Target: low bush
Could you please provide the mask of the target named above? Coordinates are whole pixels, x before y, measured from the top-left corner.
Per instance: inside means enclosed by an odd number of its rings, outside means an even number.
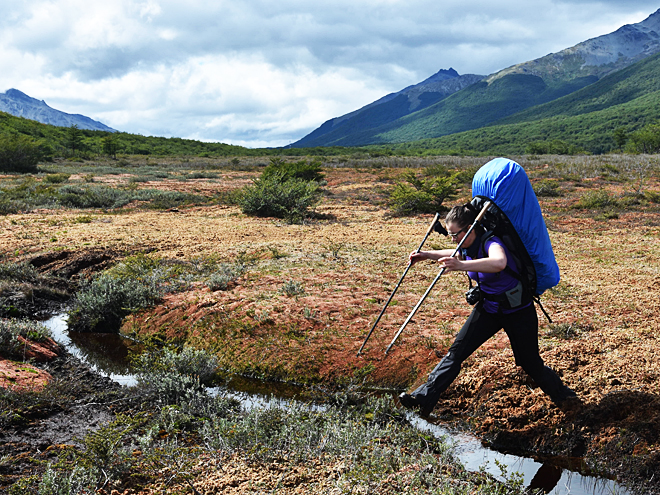
[[[589,191],[580,197],[578,201],[574,204],[573,208],[578,209],[594,209],[615,208],[619,206],[618,200],[605,190],[598,190],[594,191]]]
[[[298,179],[306,181],[313,181],[319,183],[325,178],[319,162],[310,162],[303,160],[289,164],[280,158],[270,158],[270,164],[263,170],[261,177],[263,179],[272,179],[283,182],[293,179]]]
[[[545,179],[533,184],[533,189],[537,197],[556,197],[561,196],[561,192],[559,188],[559,182]]]
[[[280,290],[280,293],[289,297],[301,296],[305,294],[305,290],[301,282],[290,280],[283,284]]]
[[[10,319],[0,318],[0,355],[12,357],[21,357],[23,344],[18,340],[18,336],[31,340],[39,342],[45,340],[51,336],[49,329],[43,325],[33,321],[28,320]]]
[[[233,282],[245,272],[245,266],[241,264],[222,264],[215,272],[210,275],[206,283],[206,284],[212,291],[225,290],[228,288],[229,284]]]
[[[118,278],[108,273],[102,273],[86,285],[74,296],[72,306],[69,312],[69,328],[76,331],[107,332],[117,332],[123,318],[133,312],[153,305],[159,301],[164,294],[163,288],[157,277],[145,277],[139,280],[133,280],[126,278]]]
[[[48,183],[57,184],[63,183],[68,181],[70,177],[70,174],[62,173],[57,173],[55,174],[49,174],[44,177],[43,180]]]
[[[270,178],[260,178],[254,181],[253,185],[244,187],[238,199],[239,205],[243,213],[254,216],[283,218],[291,223],[300,223],[311,214],[308,210],[320,202],[320,193],[319,186],[316,182],[299,179],[290,179],[282,182],[278,176]]]
[[[654,191],[645,191],[644,193],[644,197],[650,202],[655,203],[660,203],[660,192]]]
[[[141,201],[148,202],[151,208],[160,209],[166,209],[196,202],[202,202],[207,201],[202,196],[176,191],[162,191],[153,189],[115,188],[102,185],[84,184],[65,184],[58,187],[60,183],[46,180],[39,182],[30,177],[22,181],[17,186],[0,188],[0,214],[14,213],[39,207],[55,208],[61,207],[85,209],[90,208],[101,208],[106,209],[119,208],[133,201]]]
[[[67,185],[60,188],[58,195],[58,202],[65,207],[80,208],[118,208],[127,204],[131,201],[129,195],[126,191],[104,186],[91,186],[83,187],[71,185]]]
[[[442,204],[444,200],[455,196],[458,190],[459,172],[446,176],[418,177],[414,171],[407,171],[401,175],[389,197],[389,205],[395,215],[403,216],[419,213],[432,213],[447,210]]]
[[[36,142],[26,136],[18,135],[0,134],[0,171],[7,172],[32,173],[37,172],[37,165],[46,155],[44,144]]]
[[[141,254],[127,258],[112,268],[98,275],[90,282],[84,285],[74,297],[69,314],[69,327],[74,330],[83,331],[113,332],[118,330],[122,319],[129,314],[157,304],[164,294],[186,290],[193,282],[207,279],[210,273],[217,271],[217,263],[210,259],[199,259],[192,262],[170,261]]]
[[[214,376],[218,366],[217,358],[206,351],[187,347],[179,352],[166,348],[156,352],[146,352],[142,354],[135,360],[134,365],[137,371],[136,375],[138,384],[148,394],[152,395],[165,404],[183,404],[200,398],[206,395],[204,385],[208,385]]]
[[[7,263],[0,263],[0,280],[8,280],[20,282],[35,282],[40,276],[39,272],[37,271],[35,267],[28,263],[5,262]]]

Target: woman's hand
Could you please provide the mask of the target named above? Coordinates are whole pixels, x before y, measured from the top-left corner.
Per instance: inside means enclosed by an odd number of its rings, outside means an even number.
[[[422,251],[418,252],[414,251],[410,253],[409,257],[409,261],[410,265],[414,265],[416,262],[428,259],[428,257],[426,253]]]
[[[463,266],[463,262],[455,257],[444,257],[437,260],[447,271],[462,271],[466,269]]]

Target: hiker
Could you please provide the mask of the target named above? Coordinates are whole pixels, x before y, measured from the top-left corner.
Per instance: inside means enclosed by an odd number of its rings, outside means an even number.
[[[402,393],[398,398],[405,408],[419,408],[422,416],[426,417],[430,414],[442,394],[458,375],[463,362],[485,342],[503,328],[508,335],[517,365],[521,366],[559,408],[572,411],[580,402],[574,391],[565,386],[557,374],[543,363],[538,350],[538,320],[531,294],[511,304],[512,299],[506,297],[506,293],[512,293],[520,284],[515,263],[505,244],[497,236],[489,237],[484,244],[481,237],[486,234],[482,226],[476,226],[465,240],[458,257],[452,257],[453,249],[414,252],[410,254],[410,264],[425,260],[433,260],[446,267],[446,271],[465,271],[471,279],[477,282],[480,294],[473,310],[447,353],[431,373],[426,382],[411,393]],[[455,206],[446,216],[446,228],[453,241],[460,243],[479,212],[469,203],[462,206]]]

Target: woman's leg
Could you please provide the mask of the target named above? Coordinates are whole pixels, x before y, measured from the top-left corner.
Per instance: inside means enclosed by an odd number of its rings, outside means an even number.
[[[559,404],[567,398],[576,396],[574,392],[564,384],[558,375],[550,368],[544,365],[543,361],[539,354],[538,343],[538,318],[533,304],[528,307],[512,313],[500,316],[504,328],[509,338],[517,365],[521,366],[525,371],[544,392],[549,395],[552,401]]]
[[[426,383],[419,387],[410,394],[417,405],[430,412],[438,401],[440,396],[459,374],[462,362],[467,358],[486,341],[502,328],[495,315],[485,312],[481,304],[477,304],[455,339],[448,352],[440,362],[430,374]]]

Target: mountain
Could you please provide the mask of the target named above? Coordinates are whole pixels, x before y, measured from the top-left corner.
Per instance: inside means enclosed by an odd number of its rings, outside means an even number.
[[[391,150],[434,150],[444,152],[456,151],[502,155],[524,153],[530,143],[555,143],[559,141],[595,153],[604,153],[617,149],[614,137],[614,131],[620,128],[629,133],[638,130],[646,124],[657,122],[660,112],[660,53],[648,57],[624,69],[608,74],[593,84],[551,102],[532,107],[495,122],[491,125],[477,129],[430,139],[389,146]]]
[[[57,126],[68,127],[76,125],[81,129],[95,130],[111,132],[116,132],[115,130],[102,123],[85,116],[77,114],[70,114],[54,109],[47,105],[44,101],[35,99],[16,89],[9,89],[4,93],[0,93],[0,110],[15,116],[37,121],[46,124]]]
[[[588,40],[565,50],[504,69],[463,88],[423,108],[376,126],[353,128],[350,133],[339,136],[329,133],[318,133],[321,127],[293,145],[305,143],[308,137],[317,133],[316,146],[347,146],[398,143],[438,137],[484,127],[535,106],[556,100],[595,83],[603,77],[621,70],[660,51],[660,9],[642,22],[624,26],[612,33]]]
[[[389,94],[376,101],[348,114],[327,121],[320,127],[292,145],[294,147],[304,147],[325,146],[331,143],[345,139],[354,133],[375,128],[394,121],[404,116],[428,107],[454,93],[484,78],[484,76],[469,74],[461,76],[451,67],[447,70],[441,70],[427,79],[418,84],[406,88],[396,93]]]

